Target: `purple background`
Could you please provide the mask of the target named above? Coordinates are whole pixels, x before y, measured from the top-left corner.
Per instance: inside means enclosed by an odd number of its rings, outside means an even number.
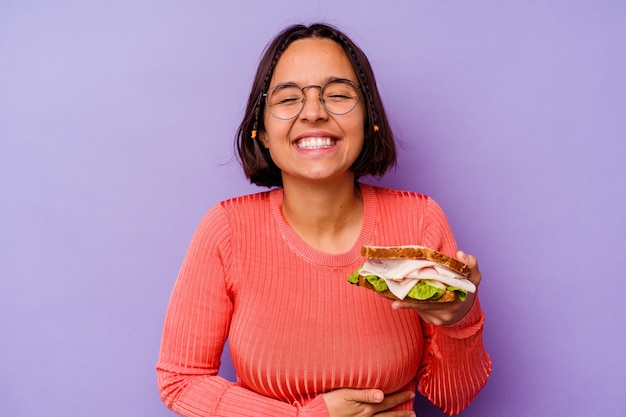
[[[344,29],[370,56],[394,127],[403,145],[398,169],[380,181],[385,185],[428,193],[438,200],[448,215],[461,247],[478,256],[484,276],[480,297],[487,316],[485,339],[495,365],[491,380],[464,416],[623,416],[626,409],[623,262],[626,245],[626,3],[619,1],[435,1],[228,1],[0,1],[0,416],[171,416],[158,399],[154,369],[167,300],[189,240],[203,212],[221,199],[258,190],[247,184],[233,158],[232,142],[261,52],[271,37],[287,23],[326,20]],[[442,415],[421,400],[422,416]],[[233,378],[229,360],[221,373]]]

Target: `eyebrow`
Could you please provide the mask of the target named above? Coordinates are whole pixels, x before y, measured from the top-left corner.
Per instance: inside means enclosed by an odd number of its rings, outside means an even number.
[[[330,76],[325,79],[321,85],[322,86],[330,82],[335,81],[342,81],[346,80],[351,82],[358,86],[361,84],[357,81],[347,78],[334,76]],[[283,88],[293,87],[302,88],[300,85],[295,82],[283,82],[285,83],[280,83],[273,86],[270,86],[268,90],[274,89]]]
[[[269,90],[275,89],[279,89],[291,87],[295,87],[300,88],[295,82],[287,82],[283,83],[280,83],[276,85],[272,86],[269,87]]]

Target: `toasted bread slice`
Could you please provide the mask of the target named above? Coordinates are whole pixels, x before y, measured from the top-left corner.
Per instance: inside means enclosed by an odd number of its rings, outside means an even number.
[[[433,249],[420,246],[362,246],[361,251],[362,256],[372,259],[422,259],[435,262],[445,267],[466,277],[470,276],[470,267],[466,264]]]

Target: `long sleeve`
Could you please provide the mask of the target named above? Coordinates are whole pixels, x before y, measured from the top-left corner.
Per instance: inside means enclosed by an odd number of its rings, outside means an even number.
[[[192,417],[223,416],[273,416],[300,416],[321,417],[327,415],[326,406],[321,395],[305,406],[294,405],[261,395],[218,376],[221,355],[227,336],[232,317],[233,307],[230,295],[231,289],[225,278],[225,271],[229,270],[230,257],[229,233],[223,211],[217,206],[206,215],[193,237],[172,293],[165,320],[160,356],[157,365],[158,384],[162,399],[167,406],[179,415]]]
[[[478,298],[476,298],[473,307],[461,321],[453,325],[440,327],[424,324],[425,352],[423,365],[420,371],[418,388],[419,392],[440,408],[445,413],[449,415],[456,415],[470,405],[478,393],[485,386],[491,371],[491,361],[483,346],[482,335],[484,316],[481,310]]]
[[[458,414],[468,406],[487,382],[492,368],[491,360],[484,347],[482,333],[485,319],[477,296],[472,307],[463,319],[453,325],[445,326],[423,325],[424,330],[425,350],[423,360],[418,377],[418,391],[448,415]],[[425,237],[429,246],[453,256],[456,252],[456,244],[444,214],[438,206],[432,202],[427,209],[429,219]]]

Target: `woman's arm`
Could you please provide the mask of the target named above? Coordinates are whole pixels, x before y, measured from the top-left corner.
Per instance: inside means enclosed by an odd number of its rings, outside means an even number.
[[[424,323],[423,328],[425,340],[425,348],[422,365],[420,366],[418,391],[448,415],[455,415],[468,407],[488,380],[492,366],[491,360],[484,348],[482,334],[484,319],[478,298],[476,298],[472,307],[468,314],[459,322],[448,326],[437,326]]]
[[[472,307],[461,312],[465,315],[459,320],[455,314],[461,310],[454,311],[454,324],[445,325],[423,324],[423,331],[425,339],[425,349],[419,373],[418,390],[445,413],[449,415],[458,414],[470,404],[488,380],[492,366],[491,360],[483,345],[483,332],[484,316],[477,296],[468,298],[462,307]],[[427,245],[451,256],[457,255],[456,243],[446,217],[439,206],[432,201],[428,208],[428,219],[425,237]],[[475,258],[466,255],[465,261],[471,264],[472,272],[470,279],[478,285],[481,278]],[[444,319],[439,323],[445,323]]]
[[[237,278],[230,275],[230,238],[226,215],[219,205],[208,212],[200,224],[193,237],[172,292],[166,314],[160,353],[157,365],[158,386],[162,400],[170,409],[183,416],[205,417],[210,416],[327,416],[327,411],[322,395],[305,406],[296,406],[258,394],[218,376],[222,351],[227,338],[233,312],[232,293],[232,282]]]

